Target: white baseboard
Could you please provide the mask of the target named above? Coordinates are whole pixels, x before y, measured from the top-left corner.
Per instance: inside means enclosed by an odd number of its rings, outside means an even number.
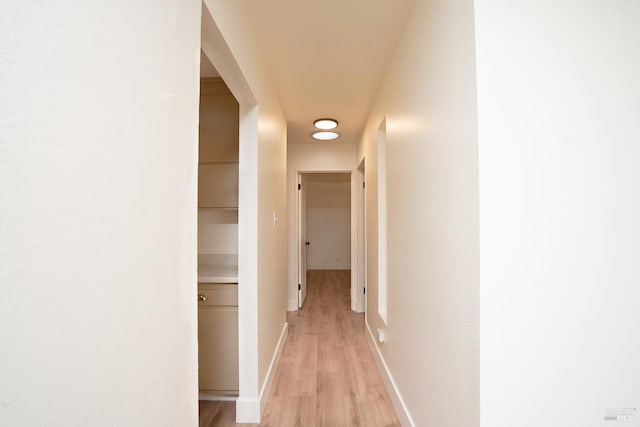
[[[350,270],[351,268],[349,264],[325,264],[317,265],[307,264],[307,270]]]
[[[259,395],[259,399],[246,399],[238,398],[236,401],[236,423],[259,423],[261,419],[261,414],[264,410],[275,375],[276,370],[288,333],[288,323],[285,322],[278,343],[267,372],[266,378]]]
[[[402,426],[411,427],[416,427],[411,417],[404,401],[378,347],[374,336],[367,322],[365,322],[367,333],[367,341],[369,345],[384,382]]]
[[[236,423],[240,424],[245,423],[260,423],[260,404],[258,399],[246,399],[238,398],[236,401]]]
[[[268,369],[265,381],[259,395],[260,407],[260,412],[263,412],[271,389],[279,361],[288,335],[288,323],[285,322],[274,354]]]
[[[199,400],[208,401],[235,401],[238,399],[237,395],[221,395],[214,393],[204,392],[200,391],[202,392],[199,392]]]
[[[287,300],[287,311],[296,311],[299,309],[298,304],[298,300],[296,299],[291,299]]]

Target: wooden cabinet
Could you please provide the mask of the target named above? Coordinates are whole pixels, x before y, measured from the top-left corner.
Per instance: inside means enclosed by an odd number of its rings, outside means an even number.
[[[198,236],[199,259],[203,257],[227,258],[237,253],[237,230],[239,138],[239,105],[222,79],[201,79],[199,141],[198,202],[199,209]],[[199,386],[203,398],[209,396],[238,396],[238,312],[237,283],[199,283],[198,331],[199,347]],[[237,282],[237,254],[235,277],[216,276],[213,280],[225,282],[232,281]],[[206,267],[199,267],[199,274],[205,273]],[[202,282],[208,282],[212,278],[203,278]]]
[[[238,162],[239,142],[239,105],[223,81],[219,78],[201,79],[200,110],[199,135],[199,163],[223,163]]]
[[[199,151],[198,206],[208,208],[232,208],[238,206],[238,179],[239,143],[239,105],[223,81],[219,78],[201,79],[200,115],[199,132]]]
[[[198,287],[199,295],[198,321],[199,357],[199,391],[220,396],[237,396],[239,387],[238,381],[238,311],[237,284],[200,283]]]

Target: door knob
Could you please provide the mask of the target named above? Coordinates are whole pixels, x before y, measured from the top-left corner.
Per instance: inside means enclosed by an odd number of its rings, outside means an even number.
[[[207,298],[205,294],[198,294],[198,297],[199,301],[207,301]]]

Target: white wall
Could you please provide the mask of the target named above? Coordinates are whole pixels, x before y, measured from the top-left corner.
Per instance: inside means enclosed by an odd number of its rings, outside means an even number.
[[[386,330],[386,341],[376,347],[388,369],[404,407],[398,411],[407,424],[411,418],[417,426],[476,426],[479,422],[479,316],[477,139],[476,132],[473,3],[461,0],[424,0],[416,2],[368,119],[358,158],[365,157],[367,217],[367,324],[375,334],[379,328]],[[382,120],[386,119],[387,143],[388,291],[387,326],[377,312],[377,219],[377,132]]]
[[[0,425],[119,425],[197,425],[196,247],[198,82],[200,2],[171,0],[150,7],[136,2],[29,2],[8,0],[2,2],[0,48],[0,241]]]
[[[218,31],[225,46],[213,43],[203,44],[203,48],[240,104],[240,137],[239,260],[240,395],[237,404],[237,422],[257,422],[268,391],[268,380],[274,357],[286,331],[286,231],[287,217],[286,200],[286,125],[275,89],[262,60],[244,2],[230,2],[223,0],[205,0],[214,22],[210,32]]]
[[[307,240],[311,243],[307,250],[307,268],[311,270],[317,269],[332,270],[350,270],[351,252],[351,176],[347,174],[308,174],[309,179],[307,185]],[[335,179],[339,176],[339,180]]]
[[[640,3],[627,1],[538,1],[516,2],[486,0],[476,1],[480,170],[481,266],[481,425],[489,427],[514,426],[597,426],[614,424],[603,420],[607,408],[637,408],[640,404],[640,347],[638,339],[640,288],[640,190],[640,145],[637,138],[640,133],[640,50]],[[636,411],[634,421],[617,424],[640,425],[640,414]]]
[[[289,262],[288,275],[287,309],[293,311],[298,310],[298,287],[298,253],[297,230],[298,225],[297,204],[297,179],[299,172],[350,172],[356,169],[356,145],[349,144],[312,143],[314,144],[289,144],[287,155],[288,211],[288,258]],[[355,268],[352,272],[352,281],[355,281],[353,275],[356,274]],[[351,255],[353,263],[355,256],[355,249]]]

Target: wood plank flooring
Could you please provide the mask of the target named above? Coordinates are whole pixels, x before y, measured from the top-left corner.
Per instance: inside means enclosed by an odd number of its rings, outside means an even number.
[[[270,427],[307,426],[400,426],[376,365],[366,341],[364,329],[364,315],[350,311],[350,271],[317,270],[308,272],[308,295],[303,308],[296,312],[288,312],[289,334],[276,373],[260,426]],[[235,403],[200,401],[200,427],[235,426]],[[258,426],[258,424],[242,424],[246,426]]]

